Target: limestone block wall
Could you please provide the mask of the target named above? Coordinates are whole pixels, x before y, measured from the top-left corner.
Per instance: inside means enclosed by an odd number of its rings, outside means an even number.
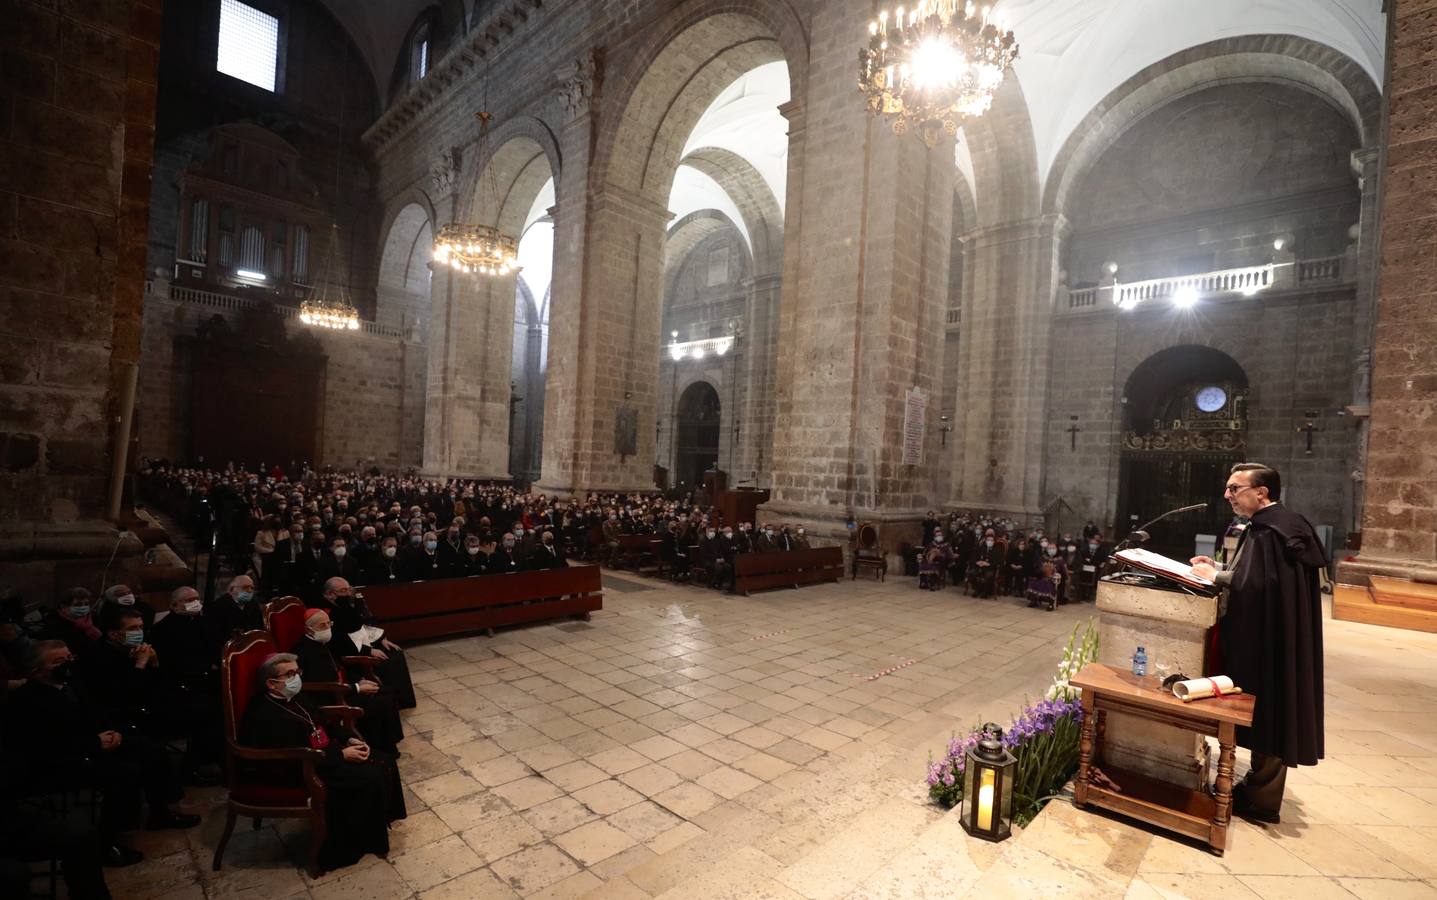
[[[1204,303],[1198,315],[1162,308],[1057,315],[1053,322],[1051,402],[1045,417],[1045,504],[1060,496],[1074,509],[1068,520],[1092,519],[1111,531],[1116,510],[1121,454],[1123,393],[1132,370],[1163,348],[1189,344],[1212,347],[1232,357],[1246,372],[1249,388],[1247,457],[1275,466],[1283,475],[1284,501],[1317,524],[1333,525],[1336,547],[1350,528],[1351,476],[1357,457],[1357,422],[1337,412],[1350,402],[1354,375],[1351,363],[1361,339],[1352,329],[1356,308],[1352,287],[1316,294],[1264,294],[1252,299]],[[1305,413],[1309,408],[1320,411],[1311,455],[1306,454]],[[1078,415],[1076,445],[1067,430]]]
[[[388,470],[420,466],[422,454],[426,352],[423,343],[364,332],[315,331],[327,358],[323,422],[294,424],[321,429],[319,463],[344,467],[377,465]],[[213,307],[169,299],[164,282],[155,282],[146,301],[138,410],[140,453],[153,458],[188,460],[190,402],[190,360],[184,338],[192,335],[203,320],[226,313]],[[304,328],[297,320],[289,320],[288,329]]]

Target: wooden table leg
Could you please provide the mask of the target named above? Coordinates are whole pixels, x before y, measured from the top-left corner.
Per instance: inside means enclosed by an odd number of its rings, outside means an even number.
[[[1091,768],[1095,747],[1096,713],[1093,692],[1085,690],[1082,694],[1083,716],[1081,729],[1079,765],[1074,791],[1074,805],[1080,807],[1086,805]]]
[[[1232,793],[1235,753],[1235,727],[1231,724],[1221,724],[1218,736],[1220,748],[1217,776],[1215,782],[1215,796],[1216,802],[1213,821],[1210,831],[1209,844],[1215,853],[1222,855],[1225,850],[1226,838],[1231,817]]]

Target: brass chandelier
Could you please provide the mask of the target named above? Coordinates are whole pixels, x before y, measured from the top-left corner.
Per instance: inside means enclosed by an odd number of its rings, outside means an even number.
[[[920,128],[926,145],[936,146],[940,130],[953,137],[963,119],[981,116],[991,107],[993,96],[1019,52],[1013,32],[995,22],[991,6],[978,7],[963,0],[922,0],[913,7],[882,11],[869,25],[869,45],[859,51],[859,89],[866,97],[869,112],[890,119],[894,133],[904,134],[912,124]]]
[[[350,301],[345,285],[337,279],[338,269],[338,224],[332,224],[328,243],[318,277],[308,296],[300,303],[300,321],[307,325],[338,330],[359,330],[360,324],[357,310]]]
[[[433,259],[435,263],[448,266],[460,272],[494,276],[508,275],[518,270],[518,240],[490,225],[467,223],[450,223],[441,227],[435,237]],[[497,211],[499,193],[494,168],[487,152],[489,126],[493,115],[485,110],[475,114],[480,124],[480,136],[477,147],[478,164],[487,165],[489,172],[480,186],[483,194],[495,200],[493,206]]]

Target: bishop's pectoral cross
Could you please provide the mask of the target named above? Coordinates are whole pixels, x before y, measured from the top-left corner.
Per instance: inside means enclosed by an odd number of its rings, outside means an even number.
[[[1072,423],[1066,431],[1070,434],[1070,440],[1071,448],[1074,452],[1076,449],[1076,435],[1081,432],[1081,430],[1076,423],[1077,421],[1077,417],[1071,417]]]

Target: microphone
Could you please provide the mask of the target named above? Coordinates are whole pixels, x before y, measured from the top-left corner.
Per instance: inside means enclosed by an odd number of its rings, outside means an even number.
[[[1167,518],[1184,513],[1205,509],[1210,505],[1204,502],[1167,511],[1133,531],[1116,549],[1125,549],[1135,543],[1140,544],[1147,542],[1150,538],[1148,530],[1152,525]]]

